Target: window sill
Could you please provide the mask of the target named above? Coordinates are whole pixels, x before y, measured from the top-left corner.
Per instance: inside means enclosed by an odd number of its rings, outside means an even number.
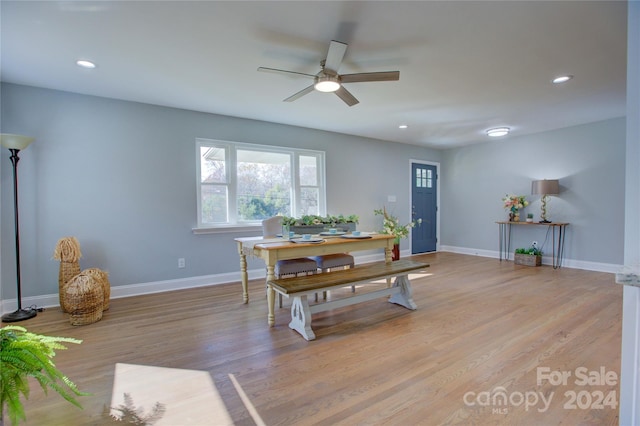
[[[205,227],[193,228],[192,233],[196,235],[211,234],[239,233],[248,232],[262,232],[261,225],[231,225],[227,226]]]

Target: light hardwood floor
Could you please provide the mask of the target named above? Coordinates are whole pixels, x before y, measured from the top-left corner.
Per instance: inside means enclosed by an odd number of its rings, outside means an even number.
[[[35,382],[26,409],[28,425],[91,425],[110,424],[102,410],[117,403],[112,401],[116,364],[204,371],[215,383],[210,405],[189,394],[191,379],[161,378],[150,370],[122,375],[115,380],[118,392],[149,383],[148,396],[166,388],[178,392],[171,400],[161,400],[172,420],[163,424],[221,424],[225,415],[235,425],[308,425],[439,425],[443,424],[514,425],[618,425],[622,290],[610,274],[563,268],[515,266],[512,262],[447,253],[411,257],[430,264],[428,275],[412,276],[416,312],[388,303],[384,298],[316,315],[313,322],[317,340],[308,342],[288,327],[289,309],[276,310],[276,327],[267,328],[264,281],[250,282],[250,304],[242,305],[240,283],[114,300],[100,322],[75,328],[56,307],[20,324],[34,332],[84,339],[83,343],[57,353],[56,365],[91,396],[81,398],[84,410],[77,409],[52,392],[46,397]],[[616,375],[615,384],[581,385],[578,368],[590,373],[603,370]],[[543,368],[571,374],[565,386],[536,381]],[[215,409],[221,416],[196,421],[190,420],[206,409]],[[600,393],[616,397],[614,410],[609,398],[603,408],[596,408]],[[571,391],[576,394],[575,408],[571,410]]]

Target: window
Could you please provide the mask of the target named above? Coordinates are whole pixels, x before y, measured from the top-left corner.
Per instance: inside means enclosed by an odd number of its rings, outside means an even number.
[[[276,215],[293,216],[325,215],[324,152],[202,139],[197,139],[198,211],[198,227],[208,227],[256,224],[262,220]]]

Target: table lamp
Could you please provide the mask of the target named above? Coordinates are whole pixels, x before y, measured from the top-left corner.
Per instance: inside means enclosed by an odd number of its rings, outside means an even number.
[[[538,195],[542,194],[541,203],[541,219],[538,223],[551,223],[547,217],[547,199],[548,195],[555,195],[559,194],[559,181],[556,179],[549,180],[546,179],[542,180],[537,180],[532,182],[532,195]]]

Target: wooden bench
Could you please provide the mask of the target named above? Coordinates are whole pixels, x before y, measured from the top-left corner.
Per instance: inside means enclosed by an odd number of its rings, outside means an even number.
[[[311,327],[311,315],[315,313],[338,308],[390,295],[389,302],[401,305],[414,311],[417,307],[412,298],[412,292],[408,276],[409,272],[421,270],[427,268],[428,264],[416,262],[409,260],[400,260],[390,263],[380,262],[358,265],[350,269],[313,275],[282,279],[270,280],[267,285],[281,295],[292,299],[290,328],[297,331],[307,340],[315,340],[315,335]],[[392,286],[378,290],[353,294],[348,297],[309,306],[307,296],[320,292],[352,285],[370,283],[376,280],[394,278],[395,280]]]

